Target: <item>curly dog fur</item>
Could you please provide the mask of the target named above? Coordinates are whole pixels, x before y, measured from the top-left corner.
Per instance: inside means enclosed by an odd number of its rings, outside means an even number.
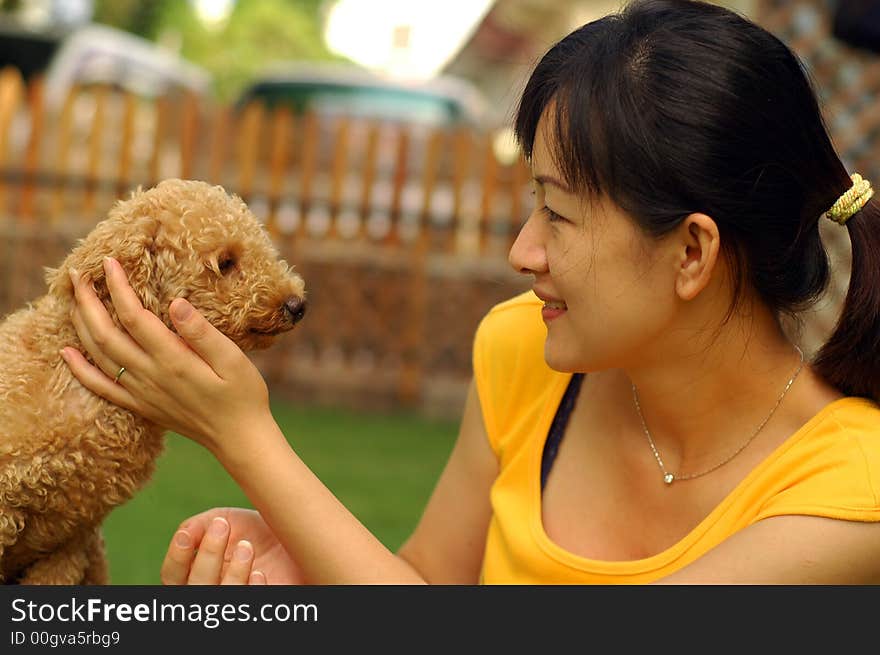
[[[100,525],[110,510],[129,500],[148,481],[163,447],[162,428],[91,393],[74,378],[58,352],[67,345],[83,350],[70,319],[74,294],[68,273],[70,267],[90,277],[99,296],[118,325],[105,283],[102,262],[107,255],[120,261],[143,304],[172,328],[167,306],[176,297],[186,297],[209,321],[246,351],[268,347],[275,336],[292,328],[304,314],[304,281],[280,258],[267,232],[238,197],[227,194],[221,187],[190,180],[165,180],[152,189],[135,191],[130,198],[116,203],[105,219],[77,244],[57,269],[46,269],[47,294],[7,316],[0,326],[0,582],[28,584],[108,584],[109,578]]]

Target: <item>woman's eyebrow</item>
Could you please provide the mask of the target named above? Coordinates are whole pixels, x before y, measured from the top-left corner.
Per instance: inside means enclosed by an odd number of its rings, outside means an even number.
[[[535,182],[544,186],[548,185],[552,185],[567,193],[572,193],[572,192],[565,183],[551,176],[543,175],[538,175],[533,178]]]

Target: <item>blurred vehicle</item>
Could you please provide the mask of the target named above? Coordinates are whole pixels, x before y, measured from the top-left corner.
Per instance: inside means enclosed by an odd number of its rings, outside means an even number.
[[[61,32],[49,30],[44,31],[25,29],[9,21],[0,21],[0,67],[11,66],[20,71],[24,79],[28,80],[45,69],[57,48],[61,38]]]
[[[425,207],[425,190],[422,185],[426,163],[433,157],[434,184],[428,208],[429,220],[441,225],[450,224],[457,210],[459,220],[470,220],[479,211],[480,188],[473,175],[462,175],[462,188],[456,188],[457,169],[481,166],[486,159],[482,153],[463,162],[456,141],[462,133],[479,142],[496,127],[489,124],[489,110],[484,96],[472,83],[462,78],[442,75],[428,80],[409,80],[387,77],[353,65],[321,62],[293,62],[276,65],[257,76],[241,91],[233,107],[240,116],[247,109],[259,104],[269,113],[285,107],[298,119],[308,114],[316,118],[315,176],[311,179],[311,196],[306,216],[301,217],[318,232],[328,224],[330,215],[337,215],[341,232],[356,228],[366,192],[364,179],[369,180],[369,210],[366,219],[368,232],[378,236],[388,229],[391,220],[400,221],[401,229],[413,232]],[[266,130],[260,152],[271,152],[270,131]],[[295,196],[300,182],[295,173],[286,179]],[[443,142],[439,153],[429,145],[440,132]],[[295,157],[302,142],[298,139],[292,147]],[[264,202],[257,197],[251,199],[255,207]],[[296,211],[281,212],[294,219]]]
[[[72,88],[102,85],[143,97],[171,96],[188,92],[204,95],[210,92],[212,78],[207,71],[148,40],[127,32],[99,24],[91,24],[76,29],[65,36],[50,59],[44,75],[46,107],[57,108],[64,102]]]
[[[100,139],[100,168],[88,173],[112,181],[119,173],[117,166],[125,151],[128,164],[125,174],[140,180],[149,174],[157,129],[162,129],[159,176],[175,173],[174,162],[179,161],[180,137],[175,125],[160,126],[160,110],[156,100],[161,98],[173,121],[179,121],[184,100],[191,95],[201,98],[211,97],[212,77],[207,71],[149,40],[106,25],[86,24],[44,39],[44,52],[52,51],[42,68],[32,70],[28,81],[42,77],[46,131],[62,129],[74,155],[65,165],[72,170],[82,170],[86,167],[83,143],[88,142],[96,129],[108,136]],[[31,116],[23,104],[14,118],[10,148],[15,152],[24,148],[31,137]],[[66,107],[69,114],[62,119]]]
[[[240,94],[235,106],[241,108],[255,101],[261,102],[269,109],[283,104],[299,115],[309,111],[324,115],[344,115],[360,118],[376,118],[384,121],[412,123],[422,125],[442,125],[463,124],[481,126],[486,116],[486,103],[479,91],[464,79],[448,76],[442,76],[426,80],[403,80],[381,76],[366,69],[344,64],[309,62],[292,62],[275,65],[256,77]]]

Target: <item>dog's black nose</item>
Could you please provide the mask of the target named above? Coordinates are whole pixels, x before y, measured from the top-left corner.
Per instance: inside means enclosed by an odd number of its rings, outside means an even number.
[[[304,316],[306,308],[306,303],[304,299],[296,296],[291,296],[285,300],[283,307],[285,313],[291,322],[295,324],[299,322]]]

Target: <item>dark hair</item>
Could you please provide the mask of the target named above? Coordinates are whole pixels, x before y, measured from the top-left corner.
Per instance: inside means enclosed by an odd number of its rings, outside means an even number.
[[[584,25],[555,44],[541,59],[526,85],[516,114],[515,133],[529,160],[539,120],[548,106],[555,126],[555,162],[571,187],[587,194],[605,194],[638,222],[645,233],[661,237],[697,210],[711,216],[719,227],[723,251],[734,277],[734,309],[743,298],[746,283],[777,316],[794,316],[820,298],[829,281],[829,261],[818,230],[822,215],[852,183],[830,140],[811,82],[795,54],[777,37],[732,11],[704,2],[684,0],[648,0],[631,2],[621,12]],[[852,243],[850,284],[839,321],[813,362],[817,372],[846,394],[879,398],[880,389],[880,206],[876,197],[846,223]]]

